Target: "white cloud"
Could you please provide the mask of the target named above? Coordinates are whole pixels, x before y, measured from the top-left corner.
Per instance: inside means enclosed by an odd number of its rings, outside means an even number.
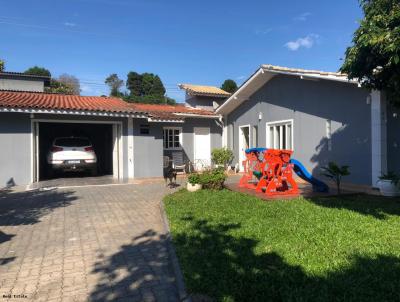
[[[294,21],[303,21],[303,22],[307,20],[309,16],[310,17],[312,14],[310,12],[306,12],[304,13],[303,13],[293,18]]]
[[[243,75],[241,76],[236,77],[237,80],[242,80],[246,78],[247,77]]]
[[[76,23],[69,22],[65,22],[64,25],[68,27],[75,27],[76,25]]]
[[[291,41],[287,42],[284,46],[288,48],[288,49],[292,51],[296,51],[301,48],[306,48],[308,49],[313,47],[319,37],[318,35],[314,34],[310,34],[305,37],[301,37],[293,41]]]
[[[272,28],[266,28],[264,29],[259,29],[255,30],[255,34],[258,35],[265,35],[271,32],[272,30]]]

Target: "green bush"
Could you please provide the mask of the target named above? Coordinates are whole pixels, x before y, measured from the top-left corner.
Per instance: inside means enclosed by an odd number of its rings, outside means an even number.
[[[200,182],[203,186],[204,189],[209,189],[218,190],[222,189],[225,181],[227,177],[225,173],[224,172],[224,168],[220,167],[212,170],[208,170],[199,175],[200,177]]]
[[[216,148],[218,149],[213,149],[211,153],[213,162],[218,165],[222,165],[225,167],[232,161],[234,156],[232,150],[225,148]]]
[[[188,182],[193,185],[196,184],[201,184],[200,174],[196,173],[191,173],[188,177]]]
[[[392,171],[387,172],[389,173],[383,174],[378,178],[381,180],[390,180],[393,185],[398,186],[400,183],[400,176],[393,171]]]

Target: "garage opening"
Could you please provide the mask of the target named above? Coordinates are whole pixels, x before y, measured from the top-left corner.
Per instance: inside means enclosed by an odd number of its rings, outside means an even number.
[[[117,124],[80,123],[72,122],[35,122],[34,129],[34,145],[36,150],[34,150],[35,155],[34,172],[35,173],[34,180],[39,181],[57,178],[76,177],[87,177],[111,175],[115,177],[119,177],[119,133]],[[78,164],[70,169],[65,170],[53,169],[47,159],[49,152],[54,151],[53,142],[57,139],[60,141],[71,141],[64,139],[60,140],[60,138],[84,138],[92,144],[93,148],[92,152],[94,152],[97,158],[96,169],[89,169],[80,169]]]

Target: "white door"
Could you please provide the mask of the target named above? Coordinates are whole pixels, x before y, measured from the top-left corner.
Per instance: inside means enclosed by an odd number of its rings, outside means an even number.
[[[194,130],[194,164],[196,170],[201,170],[211,166],[211,143],[210,128],[199,128],[195,127]]]
[[[249,148],[250,146],[250,126],[243,126],[239,127],[239,168],[242,173],[244,170],[242,163],[245,159],[245,150]]]

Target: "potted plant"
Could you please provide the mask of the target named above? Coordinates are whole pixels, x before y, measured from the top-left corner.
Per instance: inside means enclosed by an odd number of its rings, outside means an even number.
[[[228,166],[228,165],[232,160],[234,156],[232,150],[225,148],[215,148],[217,149],[213,149],[211,153],[212,159],[212,161],[215,165],[218,169],[218,167],[222,167],[226,170]]]
[[[201,179],[199,174],[197,173],[192,173],[188,176],[187,189],[190,192],[194,192],[199,190],[202,189]]]
[[[394,172],[392,171],[391,171],[386,174],[382,174],[379,178],[378,185],[381,195],[390,197],[399,196],[400,196],[400,176]]]

